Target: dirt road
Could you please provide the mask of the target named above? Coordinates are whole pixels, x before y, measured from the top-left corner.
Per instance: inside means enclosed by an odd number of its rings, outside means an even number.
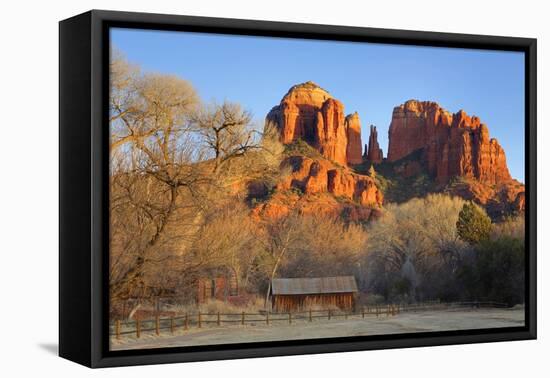
[[[385,317],[368,316],[364,320],[360,315],[351,317],[347,319],[317,320],[310,323],[306,320],[296,321],[292,324],[252,325],[241,326],[237,325],[176,331],[174,335],[165,332],[159,336],[152,334],[142,334],[140,339],[136,339],[134,335],[128,335],[119,340],[111,339],[111,350],[142,349],[168,347],[270,341],[336,337],[389,334],[419,332],[507,327],[523,326],[525,314],[523,307],[514,309],[486,309],[429,311],[414,313],[401,313],[395,316]]]

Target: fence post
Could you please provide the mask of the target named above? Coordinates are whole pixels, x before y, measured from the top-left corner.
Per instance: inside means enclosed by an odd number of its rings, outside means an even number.
[[[292,322],[291,312],[289,312],[288,315],[289,324],[293,323]]]
[[[140,323],[139,317],[137,320],[136,318],[136,337],[139,338],[140,338],[141,331],[140,326],[141,326]]]
[[[245,313],[244,311],[242,312],[241,325],[243,325],[244,327],[245,323]]]
[[[269,325],[269,311],[267,311],[266,314],[266,325]]]
[[[221,322],[220,317],[220,313],[218,310],[217,317],[217,326],[220,326]]]
[[[159,335],[160,331],[160,322],[159,315],[156,315],[155,320],[155,331],[157,336]]]
[[[331,320],[331,311],[329,308],[328,313],[328,320]]]
[[[174,332],[174,316],[172,315],[170,319],[170,326],[171,334],[175,333]]]
[[[362,308],[362,318],[366,317],[365,316],[365,310],[366,309]]]
[[[184,329],[187,330],[188,330],[188,315],[189,314],[185,313],[184,325]]]
[[[198,317],[198,328],[201,328],[202,326],[202,320],[200,311],[199,310]]]
[[[120,320],[116,320],[115,323],[115,329],[116,339],[119,340],[120,338]]]
[[[309,309],[309,322],[312,322],[312,311],[313,310]]]

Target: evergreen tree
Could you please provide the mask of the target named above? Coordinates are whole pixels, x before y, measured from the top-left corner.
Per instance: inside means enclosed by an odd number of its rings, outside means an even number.
[[[371,165],[368,172],[368,176],[374,179],[376,176],[376,172],[373,165],[371,163]]]
[[[491,221],[483,209],[476,205],[470,202],[463,205],[462,209],[459,214],[459,218],[456,224],[458,236],[463,240],[471,244],[478,244],[483,241],[489,239],[491,228]]]

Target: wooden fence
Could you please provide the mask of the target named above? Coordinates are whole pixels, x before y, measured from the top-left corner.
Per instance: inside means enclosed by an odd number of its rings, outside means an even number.
[[[236,325],[253,325],[292,324],[299,321],[306,322],[312,322],[316,320],[348,319],[353,317],[355,319],[370,317],[395,316],[403,312],[433,311],[466,308],[498,308],[509,307],[505,304],[494,302],[457,302],[451,303],[426,302],[415,304],[390,304],[361,307],[358,311],[348,312],[337,310],[313,310],[283,313],[274,313],[266,311],[255,313],[224,313],[220,312],[212,313],[186,313],[180,316],[174,316],[167,318],[157,316],[152,319],[143,320],[139,319],[133,320],[115,320],[110,325],[110,335],[118,339],[123,335],[128,335],[132,334],[139,338],[143,332],[153,332],[158,336],[162,331],[169,330],[170,334],[174,334],[178,330],[188,330],[192,328],[201,328],[209,326]]]

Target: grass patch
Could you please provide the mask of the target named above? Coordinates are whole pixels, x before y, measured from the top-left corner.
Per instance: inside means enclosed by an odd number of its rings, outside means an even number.
[[[293,156],[300,155],[311,158],[315,159],[320,158],[324,158],[315,148],[311,146],[305,141],[301,139],[299,139],[289,144],[285,145],[285,154],[289,156]]]

